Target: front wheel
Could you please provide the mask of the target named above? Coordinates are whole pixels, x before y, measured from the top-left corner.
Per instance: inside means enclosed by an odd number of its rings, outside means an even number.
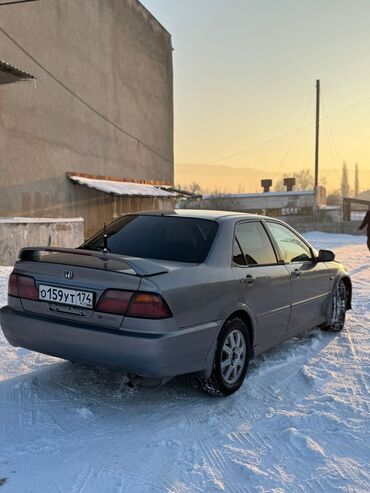
[[[250,346],[248,330],[242,319],[234,318],[226,322],[220,333],[214,359],[212,374],[209,379],[205,381],[201,381],[201,387],[206,392],[215,395],[225,396],[233,393],[240,388],[245,378],[249,363],[250,355]]]
[[[323,330],[334,332],[339,332],[344,328],[347,306],[347,291],[344,283],[341,279],[336,286],[333,294],[331,303],[330,320],[329,324],[322,327]]]

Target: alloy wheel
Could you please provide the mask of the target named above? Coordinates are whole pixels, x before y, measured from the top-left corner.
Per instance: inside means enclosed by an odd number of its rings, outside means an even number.
[[[235,383],[238,379],[243,371],[246,358],[246,344],[244,335],[239,329],[235,329],[227,336],[224,342],[221,353],[221,370],[222,376],[225,382],[230,385]]]

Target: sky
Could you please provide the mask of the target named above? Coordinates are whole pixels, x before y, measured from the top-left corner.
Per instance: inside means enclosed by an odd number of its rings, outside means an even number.
[[[343,159],[348,163],[351,179],[355,163],[359,163],[361,183],[361,188],[370,188],[370,0],[211,0],[142,0],[144,4],[172,35],[174,50],[175,124],[175,173],[180,175],[185,165],[223,165],[240,168],[254,168],[262,171],[285,172],[314,167],[315,80],[320,78],[322,95],[321,114],[320,165],[323,175],[339,178],[331,185],[338,185]]]

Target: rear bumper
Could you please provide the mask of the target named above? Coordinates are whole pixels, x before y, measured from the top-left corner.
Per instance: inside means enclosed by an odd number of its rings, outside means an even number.
[[[0,317],[1,327],[6,338],[10,344],[46,354],[88,364],[116,369],[146,377],[171,377],[177,375],[201,371],[205,369],[220,327],[220,322],[212,322],[184,329],[160,333],[137,332],[97,327],[86,324],[51,318],[18,311],[7,306],[0,309]]]

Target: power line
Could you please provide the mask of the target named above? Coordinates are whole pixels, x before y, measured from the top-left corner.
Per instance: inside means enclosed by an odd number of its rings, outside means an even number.
[[[328,120],[326,121],[333,148],[333,149],[335,153],[339,164],[341,160],[339,155],[338,150],[336,143],[336,139],[335,139],[331,124],[330,123],[330,119],[326,119]],[[324,114],[327,114],[326,105],[324,100],[322,96],[322,103]]]
[[[245,153],[275,142],[291,135],[295,133],[297,129],[293,129],[278,136],[261,142],[252,146],[243,149],[235,153],[227,155],[215,160],[202,164],[215,164],[219,162],[224,161]],[[331,119],[341,113],[347,111],[351,108],[370,101],[370,96],[368,97],[350,104],[330,114],[320,118],[320,122]],[[312,121],[302,126],[300,129],[301,130],[305,129],[314,125],[316,121]],[[199,163],[183,163],[186,164],[193,164],[198,167]],[[182,164],[181,162],[176,164]]]
[[[137,137],[124,129],[110,119],[92,106],[61,81],[34,57],[25,49],[0,25],[0,31],[40,68],[50,77],[65,90],[78,100],[82,104],[98,116],[111,125],[117,130],[134,140],[156,156],[169,163],[174,161],[167,158]],[[237,156],[275,142],[291,135],[294,134],[292,141],[288,148],[287,155],[296,138],[298,132],[313,125],[316,122],[311,122],[305,125],[287,132],[278,136],[264,141],[249,147],[243,149],[235,153],[224,156],[205,164],[213,164],[230,159]],[[344,107],[320,119],[320,122],[331,118],[358,105],[369,101],[370,97],[368,97]],[[39,0],[15,0],[5,3],[0,3],[0,6],[21,3],[33,2]],[[282,163],[284,163],[284,157]],[[193,165],[199,165],[195,163]]]
[[[338,173],[338,169],[335,160],[334,153],[327,126],[327,122],[324,122],[323,127],[324,125],[324,129],[326,136],[330,155],[333,166],[336,172],[337,173]]]
[[[173,160],[167,158],[137,137],[124,129],[110,119],[92,106],[88,102],[83,99],[71,89],[63,82],[61,81],[43,65],[25,49],[0,25],[0,31],[12,42],[26,55],[41,69],[60,86],[75,98],[82,104],[95,114],[115,128],[115,129],[124,134],[135,141],[149,151],[154,154],[158,157],[167,162],[172,164]]]
[[[282,167],[285,163],[288,156],[294,144],[298,134],[301,130],[304,122],[305,120],[311,103],[312,97],[314,93],[314,89],[313,89],[310,94],[308,101],[308,102],[304,111],[303,116],[292,138],[285,154],[278,168],[277,173],[279,173]]]
[[[40,0],[11,0],[13,1],[9,1],[1,3],[0,2],[0,6],[4,6],[8,5],[19,4],[33,2],[38,1]]]
[[[295,133],[297,131],[294,129],[278,136],[259,143],[232,154],[223,157],[210,162],[210,163],[207,164],[213,164],[230,159],[237,156],[258,148],[275,142]]]

